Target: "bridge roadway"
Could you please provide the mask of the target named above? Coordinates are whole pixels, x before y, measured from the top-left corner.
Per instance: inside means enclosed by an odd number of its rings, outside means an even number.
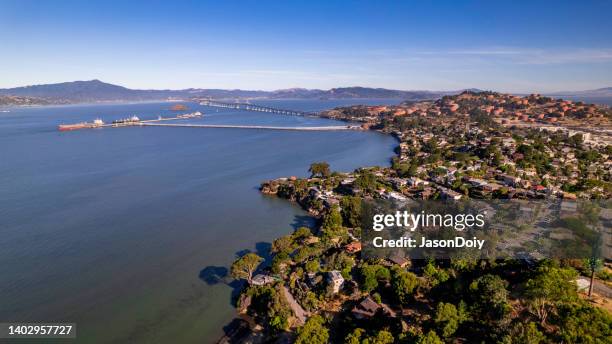
[[[311,112],[292,110],[275,108],[273,107],[258,105],[247,103],[231,103],[209,100],[204,100],[200,102],[200,105],[223,108],[235,109],[260,112],[265,112],[279,114],[299,116],[316,116],[319,114],[316,112]]]
[[[134,125],[144,126],[167,127],[181,127],[204,128],[220,128],[243,129],[256,129],[275,130],[298,131],[328,131],[351,130],[363,130],[360,126],[349,125],[341,126],[322,126],[300,127],[265,126],[259,125],[236,125],[214,124],[181,124],[159,123],[141,123],[143,122]]]

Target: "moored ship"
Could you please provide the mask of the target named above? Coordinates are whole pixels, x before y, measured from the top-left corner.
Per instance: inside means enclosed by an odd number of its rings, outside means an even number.
[[[69,131],[82,129],[91,128],[95,128],[100,127],[104,125],[104,123],[101,119],[97,119],[92,122],[82,122],[74,124],[62,124],[58,125],[58,130],[61,131]]]
[[[134,115],[134,116],[128,118],[116,120],[112,121],[112,124],[115,125],[127,125],[134,124],[140,122],[140,121],[139,117],[138,117]]]
[[[198,112],[190,113],[186,114],[178,115],[175,117],[182,119],[188,118],[192,118],[201,117],[203,114],[201,112],[197,111]]]

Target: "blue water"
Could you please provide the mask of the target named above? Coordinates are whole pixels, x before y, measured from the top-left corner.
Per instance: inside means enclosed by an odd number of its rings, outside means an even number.
[[[612,106],[612,97],[591,97],[577,96],[575,97],[561,97],[563,98],[567,98],[576,101],[581,101],[587,103],[595,104]]]
[[[0,321],[68,321],[78,323],[78,342],[97,343],[129,342],[133,343],[214,342],[223,332],[223,326],[235,315],[230,303],[232,288],[210,276],[211,271],[221,275],[241,250],[264,251],[272,239],[312,220],[294,204],[259,194],[257,187],[262,180],[291,175],[304,176],[311,161],[329,161],[333,170],[348,171],[363,165],[387,165],[397,143],[393,138],[373,132],[340,131],[336,132],[296,132],[232,129],[133,127],[57,132],[57,124],[92,120],[99,117],[107,122],[135,114],[144,119],[171,115],[170,103],[91,105],[10,109],[10,113],[0,113]],[[338,125],[329,120],[210,108],[188,103],[191,111],[205,111],[205,117],[191,122],[223,124],[263,124],[279,126],[297,126]],[[355,103],[391,103],[395,100],[298,100],[258,102],[262,104],[298,110],[313,111]]]

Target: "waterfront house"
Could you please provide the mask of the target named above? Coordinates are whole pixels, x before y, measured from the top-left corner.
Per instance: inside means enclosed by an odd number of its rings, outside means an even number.
[[[257,275],[253,277],[251,284],[257,286],[261,286],[272,283],[276,280],[272,277],[264,274],[257,274]]]

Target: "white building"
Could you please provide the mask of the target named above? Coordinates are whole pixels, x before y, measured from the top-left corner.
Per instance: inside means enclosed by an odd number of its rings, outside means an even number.
[[[328,281],[333,287],[333,291],[334,293],[338,293],[342,287],[344,282],[345,281],[340,272],[341,271],[335,270],[333,270],[329,272],[327,277]]]

